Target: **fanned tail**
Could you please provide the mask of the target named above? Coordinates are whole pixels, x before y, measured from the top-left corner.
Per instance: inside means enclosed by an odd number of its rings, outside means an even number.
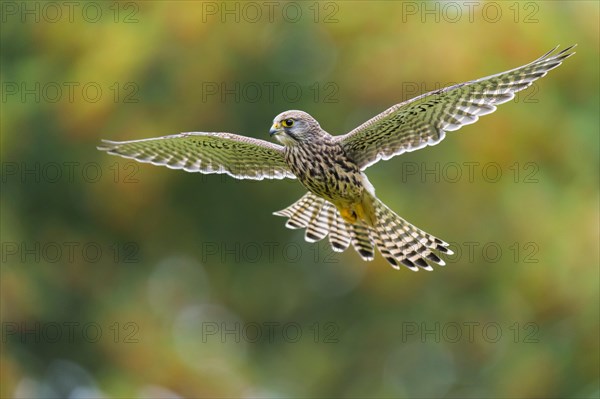
[[[306,228],[305,237],[306,241],[311,242],[315,242],[320,240],[329,234],[329,241],[334,251],[338,252],[342,252],[348,248],[352,241],[351,228],[344,221],[333,204],[309,192],[308,192],[296,202],[283,210],[274,213],[274,215],[281,216],[289,218],[285,226],[291,229],[297,229]]]
[[[452,254],[447,243],[417,228],[400,217],[374,196],[368,196],[369,204],[365,204],[374,211],[376,222],[372,227],[362,221],[352,224],[345,221],[333,204],[309,192],[285,209],[274,213],[274,215],[287,217],[286,227],[293,229],[305,229],[305,239],[309,242],[316,242],[328,236],[332,249],[337,252],[345,251],[351,244],[364,261],[371,261],[374,257],[374,248],[378,249],[384,258],[395,268],[399,268],[401,264],[416,272],[420,268],[432,271],[431,262],[444,266],[444,262],[434,251],[447,254]]]
[[[421,230],[399,216],[377,198],[371,196],[377,222],[373,229],[377,247],[382,254],[393,267],[398,268],[401,264],[416,272],[420,268],[427,270],[433,270],[430,262],[444,267],[445,263],[434,251],[450,255],[454,253],[448,248],[449,244],[436,237]]]

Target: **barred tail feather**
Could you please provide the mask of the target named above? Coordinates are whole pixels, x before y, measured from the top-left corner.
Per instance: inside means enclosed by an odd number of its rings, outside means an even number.
[[[400,217],[377,198],[372,197],[373,205],[377,221],[376,225],[373,227],[374,233],[377,237],[376,243],[379,250],[389,263],[396,268],[401,264],[414,271],[421,269],[428,270],[433,270],[430,262],[444,267],[445,263],[434,251],[450,255],[454,253],[448,248],[449,244],[419,229]]]
[[[352,231],[350,227],[342,218],[333,204],[309,192],[293,204],[282,210],[274,213],[274,215],[288,217],[286,227],[294,229],[306,228],[305,239],[309,242],[315,242],[325,238],[328,234],[330,243],[334,251],[341,252],[348,248],[352,240]],[[361,239],[361,244],[356,245],[364,245]]]
[[[287,208],[274,213],[274,215],[287,217],[286,227],[293,229],[300,229],[305,228],[305,239],[309,242],[315,242],[323,239],[328,236],[332,249],[337,252],[344,252],[351,244],[358,253],[362,259],[368,261],[373,260],[375,247],[393,267],[399,269],[402,264],[414,271],[421,269],[432,270],[431,262],[444,266],[444,262],[434,251],[447,254],[452,254],[447,243],[417,228],[400,217],[374,196],[369,196],[367,205],[372,209],[376,220],[374,226],[370,226],[363,222],[351,224],[344,220],[335,206],[329,202],[309,192]]]
[[[309,242],[316,242],[329,235],[329,240],[333,250],[337,252],[343,252],[352,244],[363,260],[369,261],[374,259],[373,230],[363,224],[357,224],[351,225],[344,220],[335,206],[329,202],[309,192],[289,207],[273,213],[278,216],[289,217],[285,227],[293,229],[306,228],[305,239]]]
[[[337,252],[342,252],[346,250],[349,246],[351,242],[351,238],[350,234],[347,229],[347,225],[335,207],[332,204],[330,208],[333,215],[333,222],[330,227],[329,240],[333,250]]]
[[[354,248],[364,261],[370,261],[374,259],[374,254],[373,239],[372,235],[373,231],[368,227],[361,223],[359,223],[350,225],[351,233],[351,241]]]
[[[307,194],[286,209],[274,213],[275,215],[287,217],[289,218],[285,226],[292,229],[297,229],[306,228],[310,222],[313,211],[314,202],[325,201],[316,196]]]
[[[327,236],[329,229],[328,208],[329,206],[327,202],[323,200],[324,201],[315,201],[313,204],[311,218],[305,232],[305,240],[309,242],[317,242]]]

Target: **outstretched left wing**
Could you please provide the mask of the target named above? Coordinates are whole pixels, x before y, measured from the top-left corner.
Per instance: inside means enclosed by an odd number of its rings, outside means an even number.
[[[515,93],[528,87],[536,80],[546,75],[548,71],[561,65],[562,61],[575,53],[570,51],[575,46],[571,46],[554,55],[557,47],[531,63],[506,72],[436,90],[395,105],[346,134],[335,138],[346,151],[349,157],[355,161],[362,170],[382,159],[386,160],[407,151],[412,151],[438,143],[444,138],[447,131],[455,131],[463,126],[477,121],[478,117],[496,111],[496,105],[504,103],[514,98]]]
[[[167,166],[172,169],[182,169],[189,172],[199,172],[207,174],[216,173],[225,173],[237,179],[255,179],[253,180],[295,178],[285,161],[283,146],[257,139],[228,133],[191,132],[149,139],[119,142],[103,140],[103,145],[97,148],[111,154],[133,159],[141,162]]]

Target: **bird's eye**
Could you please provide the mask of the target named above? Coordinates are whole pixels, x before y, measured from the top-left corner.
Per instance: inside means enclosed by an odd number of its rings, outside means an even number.
[[[282,123],[284,127],[289,127],[293,126],[294,122],[294,120],[292,119],[285,119],[287,120],[283,120]]]

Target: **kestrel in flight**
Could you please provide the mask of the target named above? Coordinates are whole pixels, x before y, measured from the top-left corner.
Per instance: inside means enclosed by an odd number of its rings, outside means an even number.
[[[156,138],[123,142],[105,141],[98,149],[127,158],[189,172],[224,173],[238,179],[273,179],[296,178],[309,191],[292,205],[274,214],[288,218],[286,228],[305,229],[305,239],[310,242],[319,241],[328,235],[332,249],[341,253],[352,245],[364,261],[373,260],[375,247],[394,268],[403,265],[415,271],[421,269],[432,270],[431,264],[445,265],[438,253],[452,254],[447,243],[419,229],[399,216],[376,197],[374,189],[364,172],[366,168],[382,159],[386,160],[403,153],[439,143],[448,131],[453,131],[477,121],[479,116],[495,112],[496,106],[514,98],[515,93],[528,87],[573,54],[572,46],[555,54],[555,48],[531,63],[506,72],[436,90],[395,105],[344,135],[333,136],[323,130],[317,121],[307,113],[295,110],[283,112],[275,117],[270,132],[282,145],[229,133],[191,132]]]

